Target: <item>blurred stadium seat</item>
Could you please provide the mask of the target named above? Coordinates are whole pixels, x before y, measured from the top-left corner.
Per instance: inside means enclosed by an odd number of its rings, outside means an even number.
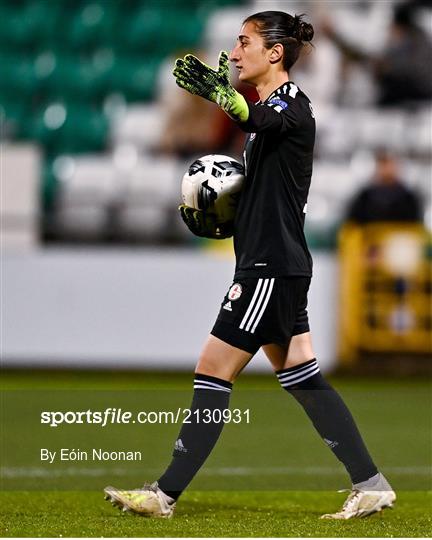
[[[116,216],[118,228],[118,234],[122,237],[133,239],[140,239],[154,242],[163,241],[170,233],[171,220],[169,214],[171,209],[175,207],[177,200],[178,177],[179,173],[177,160],[173,158],[167,158],[156,160],[144,155],[137,162],[128,174],[123,175],[123,185],[120,202]]]
[[[56,159],[54,166],[62,187],[59,192],[59,202],[63,207],[74,206],[84,203],[97,206],[110,204],[115,198],[118,188],[111,159],[107,157],[99,157],[90,155],[76,159],[68,157],[60,157]]]
[[[162,129],[163,125],[161,120],[164,118],[163,111],[157,104],[150,104],[148,105],[135,105],[128,107],[125,115],[119,118],[117,123],[113,127],[111,135],[114,144],[133,144],[138,150],[148,151],[157,144],[162,133]]]
[[[105,238],[109,224],[109,209],[115,202],[118,192],[118,186],[110,158],[89,155],[78,159],[65,156],[57,158],[53,164],[54,174],[58,182],[58,189],[55,208],[55,225],[60,234],[64,234],[72,238],[100,240]]]

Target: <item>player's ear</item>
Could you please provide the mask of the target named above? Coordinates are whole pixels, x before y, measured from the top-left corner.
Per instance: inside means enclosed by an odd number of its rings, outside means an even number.
[[[274,64],[282,60],[283,56],[283,48],[282,44],[278,43],[271,48],[269,57],[270,63]]]

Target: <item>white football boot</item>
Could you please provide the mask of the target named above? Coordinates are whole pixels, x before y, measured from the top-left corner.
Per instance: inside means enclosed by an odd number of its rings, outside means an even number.
[[[353,518],[359,518],[366,517],[387,508],[392,508],[396,497],[395,493],[383,475],[379,473],[377,481],[371,485],[366,482],[354,486],[343,505],[341,511],[331,514],[323,514],[320,519],[334,519],[345,520]],[[367,484],[361,488],[362,484]]]
[[[110,500],[113,505],[118,507],[125,511],[131,511],[144,516],[153,517],[172,518],[175,507],[175,501],[163,493],[158,486],[157,481],[152,484],[146,484],[141,488],[133,490],[120,490],[113,487],[109,486],[104,489],[105,499]]]

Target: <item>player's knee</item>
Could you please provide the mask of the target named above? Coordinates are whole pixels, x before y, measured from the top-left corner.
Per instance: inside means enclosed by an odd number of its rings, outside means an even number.
[[[276,371],[276,375],[282,388],[290,393],[297,390],[313,390],[324,389],[327,385],[320,372],[320,369],[317,360],[314,358],[295,366]]]
[[[216,357],[212,354],[207,351],[203,351],[200,356],[196,368],[194,372],[214,377],[231,382],[235,380],[237,374],[233,370],[229,365],[224,364],[223,359]]]

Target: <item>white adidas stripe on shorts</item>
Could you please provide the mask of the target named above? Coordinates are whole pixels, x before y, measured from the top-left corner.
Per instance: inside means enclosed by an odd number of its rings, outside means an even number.
[[[274,284],[275,278],[259,278],[252,299],[240,324],[239,328],[253,334],[255,331],[264,313],[271,296]]]

